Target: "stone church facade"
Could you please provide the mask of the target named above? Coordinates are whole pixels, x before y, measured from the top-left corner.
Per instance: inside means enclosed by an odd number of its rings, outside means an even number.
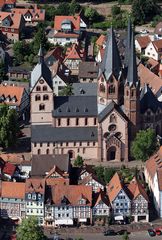
[[[39,51],[39,61],[33,70],[31,76],[31,128],[32,132],[31,139],[31,147],[33,155],[49,154],[49,155],[62,154],[69,154],[72,159],[79,155],[86,159],[91,159],[103,161],[129,161],[130,157],[129,151],[131,142],[135,137],[138,130],[150,127],[155,129],[160,136],[162,132],[162,104],[156,98],[148,86],[140,90],[140,80],[138,77],[135,51],[134,44],[134,35],[129,21],[128,28],[127,46],[126,48],[124,66],[122,65],[119,54],[114,32],[111,27],[107,40],[104,59],[99,70],[98,79],[98,89],[97,96],[54,96],[53,89],[53,85],[50,71],[44,61],[42,50]]]

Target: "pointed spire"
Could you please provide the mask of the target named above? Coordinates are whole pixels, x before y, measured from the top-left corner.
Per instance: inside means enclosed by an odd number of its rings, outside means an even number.
[[[129,16],[128,21],[127,33],[126,48],[125,53],[124,66],[127,68],[128,67],[129,57],[131,45],[132,30],[132,23],[130,18]]]
[[[115,36],[112,25],[109,34],[108,32],[107,38],[106,45],[103,62],[101,68],[102,73],[105,75],[106,80],[108,80],[112,73],[117,79],[118,79],[120,75],[121,71],[121,67],[122,67],[118,49],[117,44],[115,37]]]
[[[44,59],[43,51],[42,46],[40,43],[40,48],[38,54],[38,61],[40,64],[43,63]]]
[[[134,38],[134,33],[132,30],[131,43],[131,44],[129,56],[128,68],[127,81],[125,82],[129,83],[129,85],[135,84],[134,85],[136,86],[139,81],[138,80],[137,70],[136,55],[135,51]]]

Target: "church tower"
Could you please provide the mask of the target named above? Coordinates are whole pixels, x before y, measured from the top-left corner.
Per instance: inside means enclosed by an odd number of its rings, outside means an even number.
[[[132,28],[132,25],[130,17],[128,20],[127,34],[126,45],[125,55],[124,62],[124,67],[127,73],[128,67],[129,58],[131,46]]]
[[[38,55],[38,62],[36,66],[34,68],[31,74],[30,88],[31,92],[30,91],[31,103],[31,124],[33,125],[46,124],[52,124],[52,120],[53,102],[53,87],[51,73],[49,69],[46,65],[44,61],[44,58],[42,48],[40,47]]]
[[[124,105],[125,113],[129,120],[129,140],[132,141],[136,135],[136,132],[139,130],[140,126],[140,84],[138,79],[137,70],[136,58],[134,42],[134,34],[132,30],[132,32],[131,43],[129,60],[128,65],[128,69],[127,78],[125,83],[124,92]]]
[[[123,80],[122,75],[122,66],[116,41],[114,32],[112,26],[107,36],[106,48],[105,49],[104,57],[103,61],[99,70],[98,87],[98,104],[101,109],[101,110],[109,103],[113,100],[118,104],[120,104],[121,100],[121,96]]]

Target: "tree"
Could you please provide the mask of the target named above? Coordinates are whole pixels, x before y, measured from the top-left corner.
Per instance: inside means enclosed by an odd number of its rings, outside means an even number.
[[[120,14],[121,12],[120,6],[116,5],[113,5],[111,9],[112,16],[115,17],[115,16]]]
[[[75,15],[73,14],[78,13],[81,8],[80,4],[75,1],[77,0],[72,0],[69,4],[69,14],[71,15]]]
[[[100,165],[101,166],[98,166],[94,168],[95,172],[95,173],[97,176],[99,180],[104,181],[104,167]]]
[[[69,96],[73,95],[73,88],[71,84],[67,84],[67,86],[66,86],[59,92],[59,96]]]
[[[13,46],[14,56],[16,60],[17,64],[21,64],[23,62],[24,58],[24,57],[27,53],[28,52],[27,49],[28,49],[26,44],[25,41],[19,41],[15,42]]]
[[[95,9],[88,7],[86,7],[84,13],[85,17],[87,18],[90,23],[98,21],[100,15],[98,13]]]
[[[152,20],[154,16],[158,14],[160,11],[160,9],[156,3],[156,0],[134,0],[132,4],[132,13],[134,20],[135,23],[138,24],[142,24]]]
[[[82,167],[84,162],[83,158],[79,155],[77,155],[77,157],[74,162],[74,166],[77,167]]]
[[[16,144],[18,132],[21,130],[19,130],[18,119],[18,115],[15,109],[9,109],[9,107],[5,105],[2,105],[0,109],[0,145],[4,148],[6,148]]]
[[[122,235],[122,240],[129,240],[129,236],[127,231],[125,231],[123,237]]]
[[[152,129],[148,129],[146,130],[142,130],[138,132],[135,139],[132,144],[131,149],[131,153],[132,155],[135,159],[145,161],[153,154],[157,147],[157,141],[155,131]]]
[[[104,171],[104,180],[106,183],[110,183],[109,182],[115,173],[117,171],[113,168],[105,168]]]
[[[6,77],[6,73],[5,62],[4,61],[0,61],[0,82],[2,82]]]
[[[45,235],[43,233],[42,229],[38,225],[37,219],[34,217],[30,217],[26,219],[23,219],[22,223],[18,227],[16,231],[17,235],[17,240],[42,240],[46,239]]]

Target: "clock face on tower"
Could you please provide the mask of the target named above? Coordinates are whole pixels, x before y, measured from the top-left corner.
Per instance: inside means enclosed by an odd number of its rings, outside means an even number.
[[[38,81],[40,82],[38,83],[43,84],[44,82],[44,80],[42,79]]]

